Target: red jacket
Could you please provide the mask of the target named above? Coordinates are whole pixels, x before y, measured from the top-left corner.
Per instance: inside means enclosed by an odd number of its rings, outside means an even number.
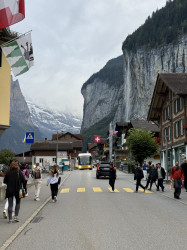
[[[174,166],[171,171],[170,180],[175,179],[183,179],[184,175],[183,177],[183,171],[181,167],[180,166],[178,170],[176,170],[176,166]]]

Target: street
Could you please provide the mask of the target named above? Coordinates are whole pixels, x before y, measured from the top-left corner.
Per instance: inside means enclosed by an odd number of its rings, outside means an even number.
[[[56,203],[48,202],[46,204],[9,246],[7,249],[28,249],[63,249],[68,250],[72,249],[79,250],[132,249],[184,249],[187,244],[187,226],[186,222],[187,218],[186,214],[187,204],[187,193],[183,190],[181,196],[181,202],[172,199],[173,192],[169,188],[169,184],[166,188],[166,192],[157,192],[153,183],[153,192],[142,192],[134,193],[135,187],[133,176],[117,171],[116,192],[112,194],[108,189],[108,179],[103,178],[98,180],[95,177],[95,168],[94,170],[72,171],[59,190],[58,199]],[[50,195],[50,189],[43,185],[43,189],[47,189]],[[22,207],[19,215],[21,220],[22,215]],[[28,201],[24,200],[25,205]],[[15,225],[7,225],[10,227]]]

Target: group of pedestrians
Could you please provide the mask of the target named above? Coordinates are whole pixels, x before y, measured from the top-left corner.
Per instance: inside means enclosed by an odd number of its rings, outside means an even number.
[[[1,173],[4,178],[4,184],[6,187],[6,197],[5,195],[6,200],[3,213],[4,218],[8,218],[9,219],[8,223],[10,224],[13,222],[19,222],[19,218],[18,218],[20,207],[21,202],[21,198],[28,196],[27,188],[27,184],[29,177],[29,171],[26,164],[21,164],[17,161],[10,161],[10,163],[6,170]],[[58,168],[55,164],[51,169],[49,176],[47,180],[47,186],[50,184],[52,200],[53,202],[57,201],[58,190],[59,178],[59,173]],[[39,196],[42,182],[42,170],[37,162],[36,165],[32,171],[31,178],[32,176],[35,189],[35,195],[34,199],[36,202],[40,200]],[[22,192],[22,196],[20,196],[20,189]]]

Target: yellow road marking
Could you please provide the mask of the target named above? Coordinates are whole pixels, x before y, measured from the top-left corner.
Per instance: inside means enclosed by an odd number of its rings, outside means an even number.
[[[128,188],[123,188],[123,190],[127,191],[125,192],[133,193],[134,191],[132,189]]]
[[[69,190],[69,188],[64,188],[59,192],[62,193],[69,193],[70,188]]]
[[[117,189],[115,189],[114,192],[119,192],[119,190]],[[112,191],[112,188],[109,187],[108,190]]]
[[[93,187],[93,191],[96,192],[102,192],[102,189],[99,187]]]
[[[146,189],[145,193],[153,193],[151,191],[147,190]],[[144,189],[140,188],[139,190],[143,192],[144,192]]]
[[[77,188],[77,192],[85,192],[85,188]]]

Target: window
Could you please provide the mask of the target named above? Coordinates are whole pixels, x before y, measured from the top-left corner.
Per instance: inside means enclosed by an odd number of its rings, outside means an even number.
[[[56,162],[56,157],[51,159],[53,160],[51,161]]]
[[[184,119],[182,119],[174,123],[174,134],[175,138],[179,138],[177,137],[182,136],[184,135],[183,125],[184,127]]]
[[[164,142],[166,142],[166,137],[168,142],[169,141],[171,140],[171,126],[170,126],[164,129]]]
[[[167,106],[163,111],[163,120],[165,121],[169,119],[167,118],[169,118],[171,113],[170,110],[170,106]]]
[[[39,158],[39,163],[43,163],[43,158]]]
[[[181,96],[180,98],[177,98],[174,102],[174,112],[175,114],[181,111],[182,109],[183,111],[184,104],[184,100]]]

